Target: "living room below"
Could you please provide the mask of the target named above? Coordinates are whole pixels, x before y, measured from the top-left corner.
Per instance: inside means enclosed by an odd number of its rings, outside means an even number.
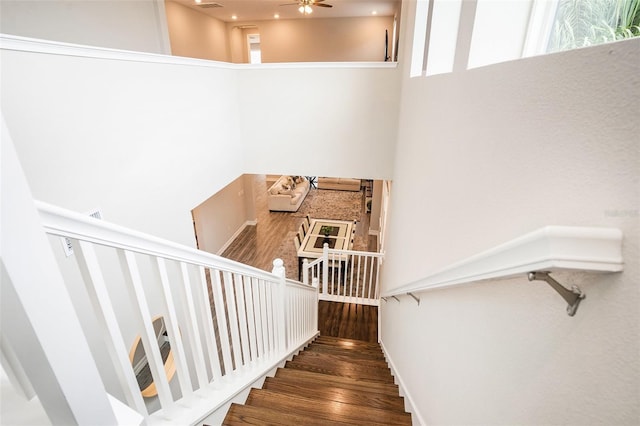
[[[271,270],[273,260],[280,257],[284,260],[288,278],[298,279],[298,261],[293,241],[305,217],[341,220],[356,221],[356,232],[352,249],[362,251],[379,251],[381,192],[383,181],[313,177],[297,177],[305,182],[296,184],[304,188],[305,196],[294,211],[271,211],[269,205],[270,189],[279,181],[287,182],[296,178],[288,175],[243,175],[198,206],[192,212],[198,248],[266,270]],[[342,185],[343,189],[322,189],[323,185]]]

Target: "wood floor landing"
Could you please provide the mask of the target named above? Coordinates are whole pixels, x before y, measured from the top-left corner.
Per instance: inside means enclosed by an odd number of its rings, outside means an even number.
[[[411,425],[411,415],[404,410],[404,400],[399,396],[399,392],[378,344],[357,340],[320,336],[302,352],[286,363],[284,368],[279,368],[274,376],[266,379],[261,389],[252,389],[245,405],[232,404],[224,420],[224,425],[325,425],[329,424],[372,425]]]
[[[341,338],[361,340],[374,343],[378,342],[378,308],[374,306],[369,306],[347,303],[320,301],[318,308],[318,328],[322,336],[342,337]]]

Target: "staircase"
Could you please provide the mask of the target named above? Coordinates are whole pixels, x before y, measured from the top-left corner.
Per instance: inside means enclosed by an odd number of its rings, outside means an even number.
[[[244,405],[232,404],[224,420],[224,425],[269,424],[288,425],[366,424],[371,425],[411,425],[411,415],[404,410],[404,402],[399,393],[378,343],[332,337],[320,336],[302,352],[295,356],[276,372],[275,376],[266,379],[261,389],[252,389]]]

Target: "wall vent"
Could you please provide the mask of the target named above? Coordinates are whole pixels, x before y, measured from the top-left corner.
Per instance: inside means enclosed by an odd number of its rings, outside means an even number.
[[[197,4],[198,7],[206,9],[211,8],[219,8],[223,7],[223,5],[219,3],[215,2],[209,2],[207,3],[203,3]]]
[[[61,240],[63,246],[63,250],[66,257],[68,257],[74,254],[73,246],[71,240],[65,237],[62,237]],[[102,214],[100,209],[95,209],[86,213],[87,215],[98,220],[102,220]]]

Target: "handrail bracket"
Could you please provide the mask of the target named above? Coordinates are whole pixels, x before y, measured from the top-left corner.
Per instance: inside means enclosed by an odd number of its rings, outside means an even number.
[[[569,316],[574,316],[580,303],[586,296],[579,287],[574,285],[570,290],[561,285],[560,283],[550,276],[549,272],[540,271],[529,272],[528,277],[529,281],[538,280],[547,282],[557,293],[559,293],[568,304],[566,311]]]

